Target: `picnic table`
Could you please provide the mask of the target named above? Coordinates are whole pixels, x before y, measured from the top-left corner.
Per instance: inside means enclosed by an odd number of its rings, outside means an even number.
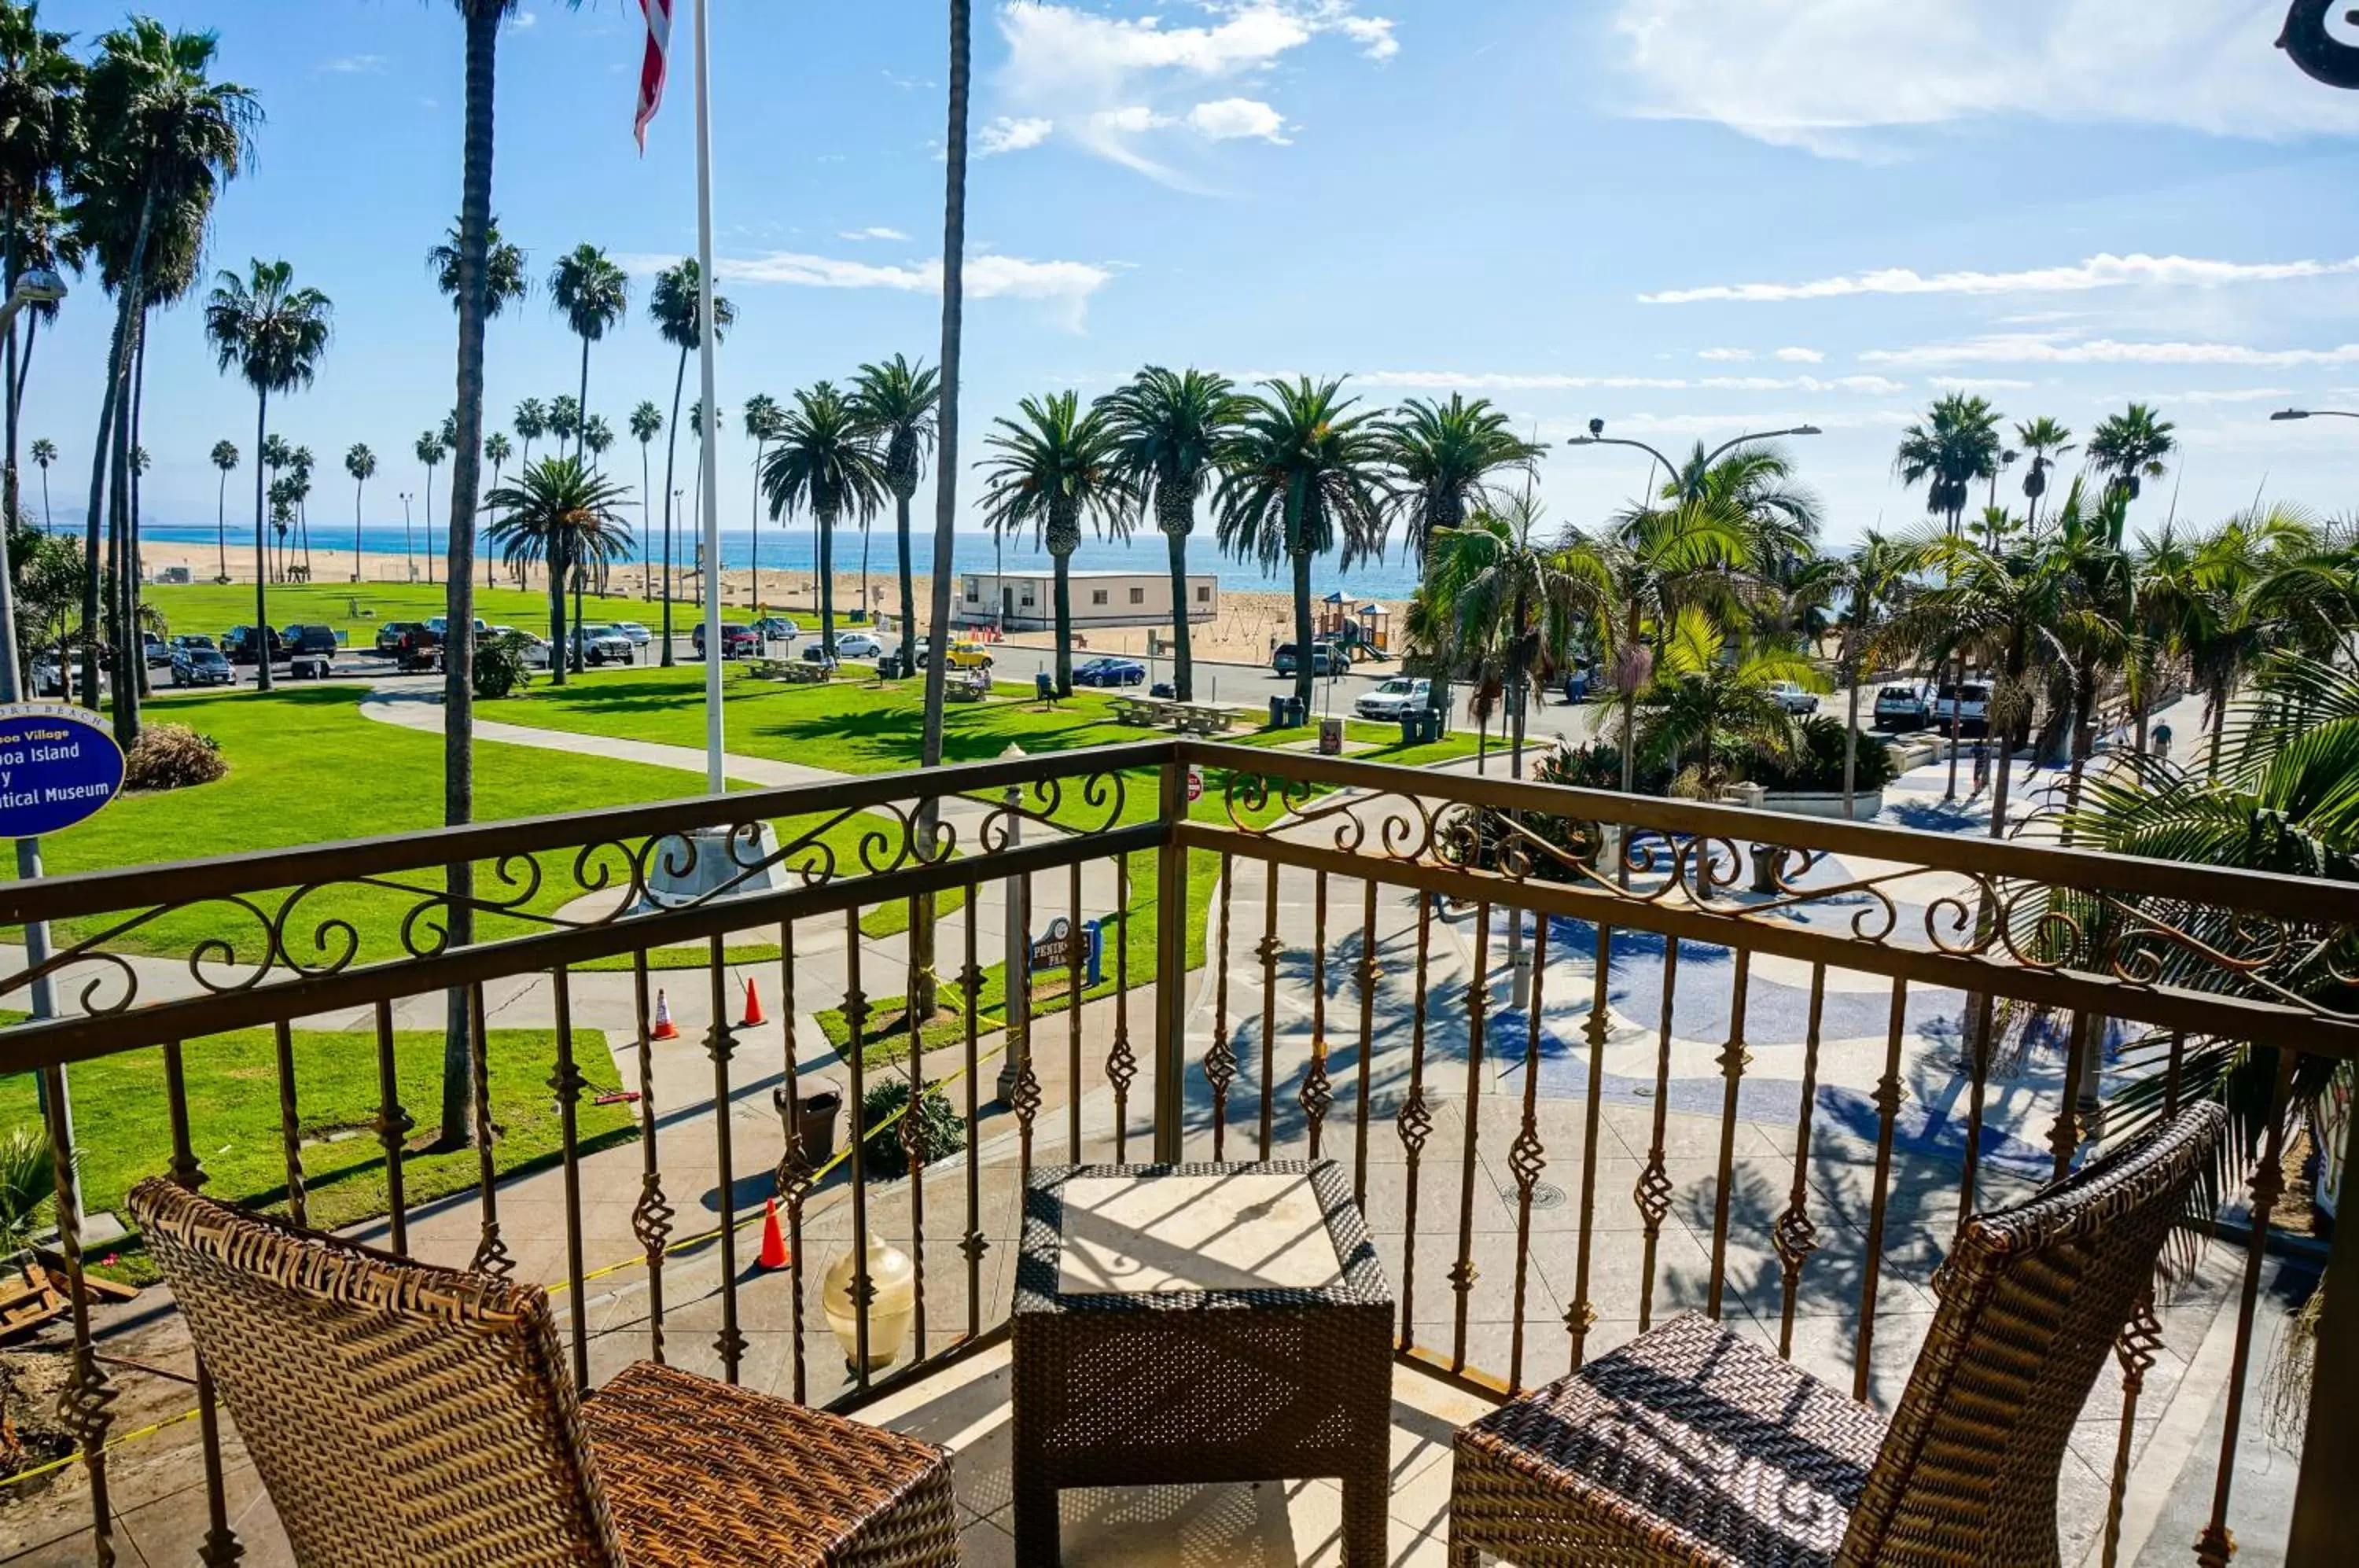
[[[1167,703],[1171,710],[1171,721],[1181,732],[1207,736],[1231,730],[1235,723],[1235,716],[1230,710],[1212,704],[1182,703]]]
[[[1169,721],[1169,711],[1177,705],[1165,699],[1134,697],[1116,695],[1111,699],[1117,724],[1137,727],[1154,727]]]
[[[792,660],[757,656],[748,662],[748,672],[754,679],[784,681],[793,679],[796,666]]]

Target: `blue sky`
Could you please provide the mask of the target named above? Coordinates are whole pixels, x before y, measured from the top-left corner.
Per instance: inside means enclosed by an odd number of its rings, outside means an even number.
[[[1889,476],[1897,429],[1948,385],[1975,386],[2014,418],[2051,413],[2081,431],[2133,396],[2159,403],[2185,440],[2176,479],[2149,488],[2134,521],[2213,520],[2262,493],[2339,512],[2359,501],[2359,421],[2267,422],[2273,407],[2359,407],[2359,97],[2309,82],[2272,48],[2283,5],[2245,0],[1990,0],[1940,9],[1911,0],[977,0],[966,395],[970,458],[984,423],[1030,391],[1104,391],[1148,360],[1258,375],[1349,372],[1371,405],[1460,388],[1491,397],[1546,441],[1578,433],[1588,419],[1666,447],[1809,420],[1826,431],[1794,447],[1838,539],[1914,521],[1923,504]],[[454,327],[421,259],[457,208],[462,30],[441,0],[151,0],[166,22],[219,30],[224,74],[256,89],[267,112],[254,166],[220,204],[209,265],[281,256],[337,301],[337,334],[316,387],[273,423],[322,457],[321,516],[349,506],[339,459],[358,440],[380,455],[371,520],[398,519],[398,490],[424,488],[409,448],[451,403]],[[721,356],[724,525],[744,522],[752,498],[737,408],[898,350],[930,360],[938,344],[944,5],[916,1],[714,0],[718,254],[741,323]],[[616,426],[642,397],[669,404],[673,360],[644,321],[645,273],[694,239],[684,18],[673,94],[641,159],[628,134],[640,30],[636,5],[531,2],[502,39],[495,209],[539,277],[572,244],[597,242],[637,270],[631,324],[593,351],[591,405]],[[214,371],[192,303],[157,322],[146,412],[151,519],[211,520],[215,439],[254,443],[250,397]],[[80,516],[107,314],[89,286],[38,351],[26,430],[59,442],[58,517]],[[576,345],[540,292],[491,332],[492,408],[572,389]],[[1637,489],[1647,460],[1629,451],[1557,448],[1541,476],[1552,516],[1589,522]],[[118,5],[46,0],[45,19],[87,37],[121,19]]]

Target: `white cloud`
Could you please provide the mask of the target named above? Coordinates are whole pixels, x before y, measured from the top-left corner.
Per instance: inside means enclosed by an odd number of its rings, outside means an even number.
[[[1933,365],[1964,364],[2211,365],[2291,367],[2359,364],[2359,343],[2327,348],[2265,349],[2234,343],[2174,342],[2127,342],[2107,339],[2068,339],[2036,333],[2001,333],[1952,343],[1868,351],[1859,356],[1864,363],[1895,365]]]
[[[939,259],[909,264],[879,264],[795,252],[771,252],[757,256],[717,259],[715,277],[734,283],[853,289],[877,289],[914,293],[940,293],[942,268]],[[1078,332],[1083,324],[1088,299],[1114,276],[1108,267],[1075,261],[1037,261],[995,255],[970,256],[962,276],[969,299],[1015,298],[1042,303],[1063,324]],[[648,276],[674,264],[675,257],[640,254],[616,258],[633,275]]]
[[[1698,358],[1712,362],[1745,362],[1753,358],[1752,351],[1735,347],[1713,347],[1699,351]]]
[[[1926,378],[1927,387],[1937,391],[2007,392],[2031,389],[2038,384],[2029,380],[2003,377],[1984,377],[1941,375]]]
[[[536,26],[538,20],[538,13],[527,11],[519,11],[512,19],[511,26],[517,30],[528,29]]]
[[[1832,156],[1875,157],[1890,148],[1880,130],[2005,116],[2181,127],[2218,135],[2273,137],[2359,130],[2359,96],[2313,88],[2268,43],[2282,25],[2285,0],[2019,0],[1931,7],[1912,0],[1755,0],[1733,37],[1725,0],[1620,0],[1613,17],[1643,114],[1715,121],[1764,141]]]
[[[363,53],[338,57],[326,61],[321,68],[323,72],[340,74],[382,74],[388,63],[387,58],[382,55]]]
[[[2161,406],[2177,405],[2237,404],[2285,398],[2299,396],[2288,388],[2280,387],[2259,387],[2233,388],[2190,389],[2157,393],[2149,389],[2114,393],[2112,398],[2123,401],[2137,400]]]
[[[1283,112],[1259,96],[1205,97],[1204,88],[1217,83],[1253,82],[1323,34],[1353,41],[1369,59],[1386,60],[1399,49],[1389,19],[1359,14],[1355,0],[1223,0],[1201,7],[1211,15],[1200,25],[1167,26],[1161,16],[1118,17],[1056,0],[1006,0],[995,18],[1009,53],[994,83],[1007,110],[998,124],[1039,127],[1028,140],[995,144],[986,129],[985,152],[1035,146],[1053,134],[1101,156],[1171,184],[1188,181],[1165,163],[1161,134],[1187,130],[1206,141],[1253,139],[1283,144]]]
[[[882,241],[907,242],[910,237],[908,234],[893,228],[885,226],[869,226],[862,229],[840,232],[838,237],[853,241]]]
[[[2006,272],[1963,270],[1925,275],[1906,267],[1885,268],[1796,283],[1753,283],[1709,286],[1640,294],[1639,302],[1672,305],[1711,301],[1782,302],[1874,295],[1984,295],[2077,291],[2136,286],[2212,287],[2321,278],[2359,272],[2359,259],[2247,263],[2176,256],[2133,255],[2099,254],[2077,264]]]
[[[1827,378],[1753,376],[1656,377],[1536,373],[1474,373],[1431,370],[1378,370],[1353,375],[1353,384],[1376,387],[1451,390],[1487,393],[1593,389],[1770,391],[1888,395],[1908,389],[1907,384],[1875,374]],[[1263,379],[1266,376],[1256,372],[1241,379]]]
[[[1822,352],[1800,346],[1786,346],[1776,350],[1774,357],[1781,362],[1792,364],[1821,364],[1826,356]]]
[[[1285,118],[1267,103],[1239,97],[1233,97],[1197,104],[1184,117],[1190,127],[1210,140],[1259,138],[1285,146]]]
[[[1000,116],[987,123],[982,129],[977,139],[976,155],[982,157],[1028,149],[1045,143],[1054,128],[1053,122],[1045,118]]]

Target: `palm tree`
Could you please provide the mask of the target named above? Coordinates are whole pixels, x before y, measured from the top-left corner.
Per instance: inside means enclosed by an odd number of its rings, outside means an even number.
[[[589,472],[578,457],[547,458],[522,470],[516,485],[500,487],[486,497],[486,505],[500,512],[486,536],[513,566],[544,565],[549,581],[552,683],[566,685],[568,668],[579,662],[568,654],[565,594],[566,576],[628,550],[632,534],[620,511],[627,491]]]
[[[1814,555],[1822,514],[1817,495],[1795,478],[1796,465],[1784,448],[1766,442],[1747,441],[1712,459],[1699,442],[1663,492],[1664,497],[1723,517],[1745,539],[1744,569],[1767,586],[1782,589],[1790,586],[1799,569]],[[1732,560],[1723,568],[1736,570]]]
[[[1407,543],[1419,563],[1421,576],[1430,572],[1431,542],[1440,529],[1459,528],[1477,509],[1505,506],[1500,484],[1513,474],[1528,480],[1547,446],[1517,437],[1509,427],[1508,416],[1484,397],[1469,401],[1454,392],[1445,403],[1410,397],[1383,425],[1385,453],[1397,479],[1386,510],[1405,525]]]
[[[1284,561],[1291,564],[1296,630],[1296,698],[1309,713],[1312,697],[1311,561],[1341,548],[1343,571],[1349,572],[1361,558],[1381,555],[1385,515],[1392,495],[1386,477],[1391,441],[1375,413],[1351,413],[1358,399],[1342,396],[1343,377],[1318,384],[1299,376],[1295,381],[1268,380],[1239,408],[1236,430],[1223,443],[1219,458],[1223,470],[1213,499],[1219,539],[1224,550],[1256,557],[1266,570]]]
[[[1542,512],[1528,488],[1495,511],[1486,506],[1462,523],[1436,530],[1428,543],[1429,575],[1425,589],[1439,624],[1476,631],[1495,648],[1494,659],[1504,684],[1512,726],[1510,776],[1520,779],[1527,714],[1536,692],[1566,660],[1578,639],[1599,637],[1615,604],[1612,577],[1604,561],[1576,535],[1560,541],[1538,539]]]
[[[755,488],[749,528],[749,553],[751,560],[750,600],[758,617],[762,608],[759,580],[758,548],[758,523],[760,512],[759,474],[762,461],[779,410],[776,399],[763,392],[748,397],[744,408],[743,424],[746,435],[757,443],[754,464]]]
[[[87,564],[92,574],[84,593],[84,691],[93,704],[98,685],[99,537],[110,457],[117,467],[117,503],[125,501],[131,417],[129,375],[151,284],[165,295],[191,280],[214,196],[241,170],[249,155],[248,132],[259,115],[253,94],[244,87],[210,79],[218,44],[212,33],[172,33],[152,18],[135,17],[126,27],[105,34],[86,80],[82,121],[92,132],[68,176],[76,225],[98,254],[103,279],[115,289],[117,310],[104,384],[87,517]],[[257,537],[262,528],[263,497],[257,473]],[[126,728],[126,715],[118,702],[117,728]]]
[[[1619,626],[1609,626],[1607,643],[1614,657],[1616,691],[1627,698],[1647,685],[1679,612],[1690,606],[1709,614],[1727,607],[1728,588],[1750,565],[1750,539],[1741,521],[1699,495],[1680,497],[1666,505],[1636,504],[1616,516],[1603,538],[1590,544],[1607,570],[1621,613]],[[1621,721],[1619,749],[1624,793],[1636,788],[1636,707],[1626,702],[1615,710]]]
[[[486,318],[497,318],[510,303],[521,303],[529,294],[526,255],[518,246],[503,240],[495,215],[489,220],[484,252],[485,284],[484,308]],[[426,256],[427,266],[434,273],[439,289],[458,308],[462,301],[462,223],[453,223],[444,242],[430,247]]]
[[[897,354],[881,364],[864,364],[855,377],[852,396],[856,416],[871,440],[882,445],[886,482],[895,497],[901,628],[901,661],[904,671],[915,669],[917,640],[911,534],[911,506],[920,480],[924,457],[933,445],[941,388],[937,373]]]
[[[1149,366],[1104,399],[1126,481],[1151,511],[1169,549],[1174,632],[1174,692],[1180,702],[1193,701],[1186,550],[1195,521],[1197,503],[1216,470],[1217,454],[1233,431],[1241,407],[1231,380],[1213,373]]]
[[[430,539],[432,531],[433,470],[446,458],[451,455],[451,448],[445,443],[440,430],[428,430],[419,437],[414,446],[414,456],[426,468],[428,476],[424,493],[424,527]],[[428,552],[428,582],[433,582],[432,551]],[[472,571],[468,577],[472,587]]]
[[[298,530],[302,559],[302,580],[307,583],[311,580],[311,564],[308,527],[308,497],[310,487],[310,477],[316,467],[316,459],[309,448],[299,446],[291,455],[290,466],[294,482],[293,491],[298,511]],[[144,456],[135,451],[135,472],[145,466]]]
[[[1925,419],[1908,426],[1896,452],[1895,468],[1906,486],[1926,484],[1928,513],[1946,517],[1950,532],[1957,533],[1973,484],[1995,476],[2000,448],[1997,412],[1980,396],[1953,391],[1934,401]]]
[[[363,512],[363,500],[365,484],[377,472],[377,462],[372,450],[364,443],[355,443],[345,454],[344,464],[348,475],[355,482],[355,518],[353,582],[361,582]]]
[[[774,521],[801,511],[809,512],[818,528],[819,582],[822,649],[832,658],[834,647],[832,532],[846,511],[860,520],[874,516],[883,506],[888,485],[886,466],[850,401],[829,381],[795,393],[795,406],[782,412],[776,430],[776,445],[764,461],[760,480]]]
[[[592,459],[601,459],[613,445],[614,438],[614,431],[603,416],[592,415],[583,421],[581,432],[581,443]],[[592,463],[592,472],[600,472],[600,464]]]
[[[1616,690],[1605,699],[1609,716],[1622,718],[1637,751],[1651,766],[1686,761],[1672,787],[1674,793],[1711,800],[1718,798],[1743,756],[1757,752],[1780,760],[1793,756],[1799,742],[1798,725],[1773,689],[1788,681],[1819,691],[1828,684],[1811,661],[1791,649],[1749,648],[1728,635],[1702,607],[1690,604],[1677,611],[1648,682],[1631,694]]]
[[[1068,392],[1022,399],[1018,419],[998,419],[984,444],[998,455],[987,461],[984,513],[986,525],[1003,537],[1029,526],[1050,554],[1054,566],[1055,689],[1061,697],[1071,691],[1071,558],[1079,546],[1085,518],[1102,534],[1126,537],[1134,495],[1125,476],[1113,424],[1102,407],[1082,410],[1077,394]]]
[[[649,470],[649,449],[653,439],[664,430],[663,411],[651,400],[642,400],[634,409],[629,419],[629,431],[642,447],[643,479],[641,495],[642,530],[647,528],[647,506],[652,492]],[[642,597],[652,597],[654,573],[643,564],[642,572]],[[669,663],[669,648],[665,656]]]
[[[70,49],[71,36],[40,27],[38,0],[0,5],[0,288],[12,288],[27,258],[20,220],[55,203],[57,181],[78,151],[80,99],[84,68]],[[23,369],[13,321],[6,340],[6,381],[0,393],[5,399],[5,488],[0,488],[0,513],[13,528],[18,506],[17,429]]]
[[[225,491],[228,475],[239,465],[241,454],[236,445],[225,439],[215,441],[209,459],[219,471],[221,476],[217,488],[217,550],[219,553],[217,581],[225,584],[229,580],[226,562],[225,527]],[[38,448],[41,443],[37,443],[35,455],[38,462],[40,457]]]
[[[700,312],[701,270],[695,258],[687,258],[658,274],[648,299],[647,312],[663,340],[679,350],[668,441],[666,480],[662,494],[663,615],[661,664],[673,665],[672,631],[673,520],[672,512],[677,441],[686,365],[690,354],[701,349]],[[716,345],[723,340],[734,319],[734,305],[716,293],[712,305]]]
[[[566,393],[551,397],[549,408],[548,426],[550,435],[561,445],[576,439],[583,429],[582,403],[573,394]]]
[[[552,270],[548,285],[553,307],[582,343],[579,391],[576,397],[577,417],[586,418],[590,347],[623,320],[628,306],[628,278],[602,248],[584,242],[560,258]]]
[[[531,462],[530,448],[533,441],[548,433],[547,410],[538,398],[526,397],[518,403],[514,415],[514,428],[522,444],[521,460],[527,466]]]
[[[504,432],[495,430],[484,441],[484,461],[491,465],[493,470],[492,486],[495,489],[501,485],[505,466],[515,455],[515,449]],[[496,587],[494,563],[486,551],[486,588]]]
[[[1850,554],[1834,562],[1833,583],[1844,604],[1840,623],[1837,658],[1847,695],[1843,801],[1845,818],[1853,816],[1859,730],[1861,681],[1881,637],[1908,590],[1907,552],[1896,542],[1871,529]]]
[[[58,460],[58,450],[52,441],[45,438],[36,438],[30,445],[30,456],[41,472],[43,497],[43,529],[45,533],[54,531],[47,479],[49,468]]]
[[[2122,413],[2099,421],[2086,447],[2090,467],[2105,477],[2109,489],[2119,489],[2133,502],[2139,495],[2144,479],[2160,479],[2168,471],[2165,460],[2176,452],[2175,425],[2158,418],[2150,406],[2132,401]]]
[[[2042,415],[2016,426],[2017,443],[2032,458],[2021,486],[2027,502],[2027,522],[2037,525],[2040,500],[2048,485],[2048,472],[2057,459],[2074,450],[2071,430],[2051,417]]]
[[[267,446],[269,401],[273,393],[287,393],[311,386],[332,334],[332,304],[317,288],[297,288],[289,263],[255,259],[245,279],[230,270],[222,272],[205,310],[205,333],[216,351],[219,368],[225,372],[235,367],[257,397],[256,447]],[[255,469],[256,627],[267,628],[266,572],[259,570],[265,550],[266,490],[263,467]],[[272,682],[267,660],[257,664],[257,688],[268,691]]]

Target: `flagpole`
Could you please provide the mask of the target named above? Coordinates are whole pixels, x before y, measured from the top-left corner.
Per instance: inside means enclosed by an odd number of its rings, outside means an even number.
[[[717,418],[714,318],[714,266],[712,234],[708,16],[712,0],[696,0],[693,36],[698,204],[700,361],[702,408],[700,452],[704,569],[708,790],[717,795],[724,791],[723,677],[725,650],[722,640],[721,568],[714,426]]]

